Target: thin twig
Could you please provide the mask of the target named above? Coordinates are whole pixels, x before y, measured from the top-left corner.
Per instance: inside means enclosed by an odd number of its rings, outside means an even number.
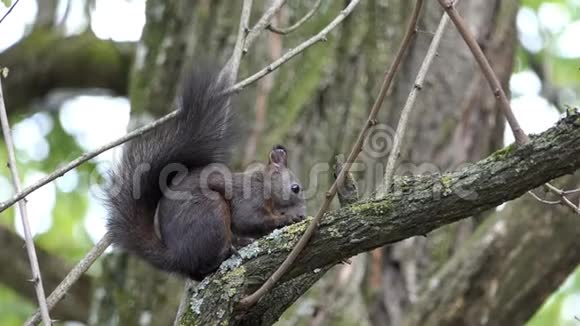
[[[580,192],[580,187],[579,189],[567,190],[563,191],[563,194],[566,195],[574,194]]]
[[[285,28],[277,27],[272,24],[268,25],[268,30],[277,34],[284,35],[288,34],[299,28],[299,27],[311,18],[316,12],[320,6],[320,5],[322,1],[321,0],[317,0],[314,5],[309,12],[302,17],[302,18],[292,25],[288,27]]]
[[[488,82],[511,129],[517,144],[522,145],[530,141],[528,137],[521,128],[512,110],[508,99],[500,84],[499,80],[477,42],[475,38],[466,25],[463,19],[456,9],[454,0],[438,0],[439,2],[455,25],[460,34],[468,46],[475,58]],[[548,183],[546,185],[550,191],[560,196],[561,202],[565,205],[572,209],[575,213],[580,214],[580,208],[575,205],[564,195],[564,191],[559,189]]]
[[[509,124],[517,144],[524,144],[528,142],[528,137],[521,128],[510,106],[510,104],[500,82],[472,33],[470,31],[462,17],[460,16],[455,7],[455,0],[438,0],[453,22],[474,56],[489,84],[494,94],[505,117]]]
[[[74,267],[49,296],[47,299],[48,310],[52,309],[66,294],[70,288],[90,267],[103,252],[108,248],[112,241],[110,236],[107,232],[93,247],[81,261]],[[23,324],[26,326],[36,325],[40,320],[40,315],[38,310]]]
[[[557,205],[561,204],[561,202],[560,200],[556,201],[552,201],[546,200],[541,198],[537,195],[531,190],[527,192],[538,201],[545,204],[552,205]]]
[[[11,12],[15,7],[18,4],[19,0],[16,0],[10,7],[0,20],[0,25],[4,20]]]
[[[26,248],[31,268],[32,276],[32,282],[34,285],[41,313],[42,319],[45,325],[50,326],[52,323],[47,306],[40,269],[28,218],[26,203],[26,198],[18,202],[21,220],[24,232]],[[0,76],[0,121],[6,146],[8,157],[8,166],[10,171],[13,184],[16,192],[21,191],[21,185],[17,167],[11,132],[4,102],[1,79]]]
[[[236,41],[232,55],[228,62],[224,67],[221,74],[227,73],[227,85],[233,85],[237,79],[245,42],[249,31],[249,23],[253,1],[254,0],[244,0],[243,2],[241,15],[240,20],[238,33]]]
[[[145,126],[135,130],[116,140],[100,147],[92,151],[85,153],[74,160],[56,170],[52,173],[42,178],[35,183],[18,192],[10,199],[0,204],[0,213],[11,206],[19,200],[22,199],[37,189],[61,176],[85,162],[91,159],[105,151],[122,144],[153,129],[158,126],[173,118],[177,115],[177,111],[173,111],[165,116]]]
[[[410,92],[400,116],[398,123],[396,132],[394,136],[393,147],[390,152],[385,171],[384,184],[384,192],[379,192],[380,195],[386,195],[390,190],[390,185],[401,148],[410,116],[418,93],[422,88],[427,73],[436,55],[444,32],[449,20],[448,16],[444,14],[441,18],[437,29],[416,77],[414,86]]]
[[[287,0],[272,0],[271,4],[258,21],[250,30],[246,38],[245,39],[245,43],[243,49],[244,54],[248,52],[249,48],[259,35],[263,31],[269,26],[272,19],[279,11],[286,1]]]
[[[107,150],[120,145],[153,129],[171,119],[177,115],[177,111],[174,111],[151,123],[133,131],[114,141],[92,151],[86,153],[50,174],[44,177],[37,182],[17,193],[12,198],[0,203],[0,212],[15,204],[19,200],[25,197],[34,191],[52,181],[85,162]],[[361,0],[353,0],[349,4],[339,15],[320,32],[316,35],[290,50],[284,55],[256,73],[230,87],[225,93],[237,93],[278,68],[290,60],[316,43],[325,40],[328,33],[342,22],[352,11]]]
[[[415,34],[416,24],[423,4],[423,0],[417,0],[415,8],[412,15],[404,38],[392,64],[387,71],[384,78],[379,95],[376,100],[365,124],[362,128],[340,173],[326,194],[325,199],[314,218],[310,223],[307,229],[285,260],[260,288],[252,294],[244,298],[240,302],[241,309],[247,309],[256,303],[264,294],[268,292],[290,267],[311,238],[318,226],[336,193],[338,188],[342,183],[352,164],[360,152],[368,132],[372,126],[376,124],[376,117],[395,75],[398,70],[404,54]],[[343,10],[343,13],[349,9],[352,11],[359,1],[352,0],[347,8]]]
[[[327,41],[327,34],[342,22],[354,9],[361,0],[352,0],[345,9],[342,10],[340,14],[323,29],[319,33],[290,50],[281,57],[259,71],[240,82],[239,82],[225,92],[227,93],[238,92],[240,91],[257,80],[272,72],[291,59],[311,46],[321,41]]]
[[[565,191],[558,188],[549,183],[546,183],[545,186],[552,192],[560,197],[560,202],[564,205],[572,209],[575,213],[580,214],[580,208],[573,203],[566,197],[565,192]]]

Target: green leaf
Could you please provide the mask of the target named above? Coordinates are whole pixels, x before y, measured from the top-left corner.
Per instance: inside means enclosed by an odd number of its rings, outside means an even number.
[[[2,2],[5,6],[6,7],[10,7],[12,3],[12,0],[2,0]]]

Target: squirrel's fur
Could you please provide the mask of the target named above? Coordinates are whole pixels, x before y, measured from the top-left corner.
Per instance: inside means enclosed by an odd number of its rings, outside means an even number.
[[[278,227],[301,220],[305,213],[304,199],[296,189],[300,190],[299,182],[286,167],[286,149],[276,147],[271,151],[269,164],[257,172],[232,174],[228,177],[210,178],[209,185],[200,185],[204,168],[216,163],[227,164],[235,139],[235,125],[229,105],[230,99],[224,92],[227,86],[219,81],[217,71],[198,69],[185,78],[181,93],[177,117],[126,144],[119,164],[111,175],[114,186],[108,191],[106,201],[109,208],[107,227],[114,244],[141,257],[160,269],[181,274],[199,280],[216,269],[222,261],[232,254],[232,234],[243,236],[260,236]],[[251,182],[250,194],[244,194],[243,182]],[[180,197],[167,191],[182,191],[188,197]],[[264,189],[270,190],[272,195],[264,197]],[[264,179],[271,180],[266,189]],[[179,172],[182,166],[186,171]],[[163,172],[169,167],[169,173]]]

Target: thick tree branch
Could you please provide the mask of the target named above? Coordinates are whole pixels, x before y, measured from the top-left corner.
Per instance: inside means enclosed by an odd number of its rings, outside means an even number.
[[[34,290],[25,276],[29,274],[29,265],[23,245],[23,239],[14,233],[1,226],[0,229],[0,266],[10,266],[10,268],[0,268],[0,281],[3,285],[12,289],[33,302],[36,299]],[[56,319],[67,320],[86,321],[89,311],[92,278],[84,274],[76,283],[73,287],[68,290],[66,297],[63,302],[57,305],[51,313]],[[70,269],[70,266],[57,257],[37,247],[37,255],[42,274],[45,287],[48,291],[54,289],[67,274]]]
[[[519,197],[527,191],[552,179],[574,171],[580,167],[580,115],[576,114],[562,120],[554,127],[538,136],[532,137],[528,144],[508,147],[475,164],[460,171],[443,175],[433,175],[396,179],[392,193],[383,199],[366,201],[327,214],[317,233],[278,286],[268,293],[258,305],[243,313],[237,310],[237,302],[267,275],[271,273],[283,260],[306,228],[306,222],[288,227],[282,231],[277,231],[245,248],[240,251],[241,257],[227,260],[215,275],[204,280],[197,288],[191,299],[191,306],[182,319],[183,324],[213,325],[217,319],[237,325],[246,324],[256,325],[269,320],[277,320],[279,307],[290,305],[305,289],[296,285],[306,282],[323,269],[355,254],[417,235],[424,235],[437,228],[492,208],[506,201]],[[252,313],[257,309],[265,309],[259,314]]]

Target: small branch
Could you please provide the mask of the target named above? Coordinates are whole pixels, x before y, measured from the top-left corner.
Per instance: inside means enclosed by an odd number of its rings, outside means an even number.
[[[580,192],[580,189],[575,189],[573,190],[569,190],[563,191],[563,195],[567,195],[576,193]]]
[[[297,29],[314,15],[320,6],[321,2],[321,0],[317,0],[311,10],[299,20],[294,24],[288,27],[284,28],[277,27],[271,24],[267,27],[269,31],[276,33],[276,34],[285,35],[290,33]]]
[[[239,28],[237,37],[233,52],[231,57],[228,61],[221,73],[223,79],[223,74],[227,72],[227,85],[233,85],[237,79],[238,74],[242,56],[244,46],[249,29],[249,23],[253,1],[254,0],[243,0],[242,11],[240,19]]]
[[[524,144],[528,141],[528,137],[521,128],[510,106],[510,104],[500,82],[472,33],[469,30],[465,22],[456,9],[454,0],[438,0],[440,4],[444,9],[453,22],[474,56],[489,84],[505,117],[509,124],[517,144]]]
[[[107,233],[104,237],[99,240],[91,250],[85,256],[69,273],[49,296],[47,299],[48,310],[52,309],[66,294],[71,287],[88,269],[102,254],[111,243],[111,236]],[[38,310],[23,324],[27,326],[37,325],[40,321],[40,314]]]
[[[441,18],[438,27],[416,77],[414,85],[406,101],[404,108],[402,109],[400,118],[397,125],[397,129],[394,136],[393,147],[390,152],[385,171],[384,184],[384,192],[379,192],[380,195],[384,195],[390,191],[390,186],[395,168],[402,145],[408,123],[418,92],[422,89],[425,78],[439,47],[441,39],[449,20],[448,16],[444,14]]]
[[[6,227],[0,226],[0,266],[10,266],[10,268],[0,268],[0,283],[13,290],[22,297],[34,302],[36,298],[35,290],[23,276],[29,274],[29,265],[27,255],[20,255],[25,250],[23,239],[17,234],[11,231]],[[75,284],[61,304],[57,305],[52,309],[50,314],[52,318],[64,320],[86,321],[89,314],[91,288],[93,283],[92,277],[84,274]],[[72,267],[59,257],[48,252],[37,245],[36,250],[37,256],[43,279],[43,285],[46,290],[54,289],[68,273]]]
[[[229,89],[226,93],[239,92],[247,86],[275,70],[285,63],[313,45],[321,41],[326,41],[328,33],[341,23],[355,8],[361,0],[352,0],[345,9],[343,9],[339,15],[323,29],[319,33],[287,52],[281,57],[270,64],[253,75],[239,82]]]
[[[18,4],[19,0],[16,0],[10,7],[0,20],[0,23],[2,23],[6,17],[10,14],[17,4]]]
[[[50,326],[52,323],[47,306],[43,285],[42,278],[40,271],[35,247],[28,219],[26,203],[26,198],[18,202],[25,239],[26,247],[31,269],[32,281],[34,285],[42,319],[45,325]],[[1,79],[0,76],[0,120],[8,155],[8,165],[11,175],[13,184],[16,192],[21,190],[20,178],[19,178],[11,132],[4,102]]]
[[[576,213],[580,215],[580,208],[570,201],[565,195],[565,191],[562,190],[556,187],[549,183],[545,183],[547,184],[545,185],[550,191],[554,193],[560,197],[560,201],[563,205],[567,206],[571,209]]]
[[[549,205],[557,205],[561,204],[561,201],[552,201],[546,200],[541,198],[537,195],[531,190],[527,192],[533,197],[533,198],[542,203]]]
[[[18,192],[10,199],[0,204],[0,213],[28,195],[32,192],[63,175],[67,172],[73,169],[103,152],[120,145],[153,129],[171,119],[177,115],[177,111],[174,111],[157,120],[152,123],[128,133],[124,136],[114,141],[82,155],[76,159],[59,168],[52,173],[42,178],[35,183]]]
[[[387,71],[379,94],[376,100],[365,124],[361,130],[357,139],[353,146],[344,166],[334,182],[326,194],[325,199],[314,218],[310,223],[306,231],[280,266],[257,291],[241,300],[240,305],[243,309],[247,309],[253,305],[266,293],[275,285],[291,266],[310,239],[315,232],[324,214],[328,208],[336,193],[338,188],[343,182],[348,171],[361,150],[367,134],[371,127],[376,124],[376,117],[381,107],[387,92],[401,63],[403,56],[411,41],[415,33],[416,24],[423,4],[423,0],[417,0],[415,8],[409,22],[405,36],[392,64]],[[347,8],[343,10],[342,15],[349,9],[352,11],[358,2],[357,0],[352,0]]]
[[[272,19],[279,11],[284,4],[285,4],[286,0],[272,0],[271,4],[256,24],[250,30],[245,40],[243,50],[243,54],[247,53],[249,48],[255,40],[260,34],[263,31],[269,26]]]

